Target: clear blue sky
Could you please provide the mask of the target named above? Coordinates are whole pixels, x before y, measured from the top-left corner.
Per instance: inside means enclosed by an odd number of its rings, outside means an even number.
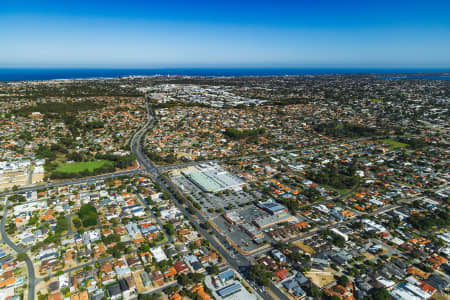
[[[313,67],[321,66],[352,67],[428,67],[445,68],[450,67],[450,1],[357,0],[326,1],[322,0],[272,1],[238,1],[230,0],[216,1],[161,1],[105,0],[51,1],[3,0],[0,6],[0,67],[31,66],[138,67]]]

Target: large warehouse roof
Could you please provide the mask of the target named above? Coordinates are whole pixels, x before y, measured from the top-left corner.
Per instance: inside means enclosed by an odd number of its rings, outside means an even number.
[[[236,189],[240,187],[245,184],[245,182],[232,174],[226,171],[221,167],[215,164],[209,164],[207,165],[199,165],[194,167],[190,167],[182,170],[182,174],[195,184],[200,187],[203,191],[208,192],[213,192],[213,193],[229,189]]]

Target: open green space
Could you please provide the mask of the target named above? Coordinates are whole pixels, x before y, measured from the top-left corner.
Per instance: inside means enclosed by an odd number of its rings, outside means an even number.
[[[93,205],[89,204],[84,204],[80,209],[78,214],[82,224],[85,227],[96,226],[98,222],[97,221],[97,211],[95,207]]]
[[[314,125],[313,128],[318,133],[332,137],[341,138],[352,138],[371,137],[381,134],[376,128],[351,123],[334,121],[325,122]]]
[[[132,166],[136,160],[134,154],[123,156],[108,154],[98,154],[93,157],[78,156],[79,160],[74,158],[75,162],[71,163],[67,163],[64,159],[72,159],[73,153],[68,155],[70,156],[56,155],[47,162],[46,167],[46,171],[50,173],[50,179],[60,179],[77,178],[89,176],[93,176],[101,174],[114,172],[117,169],[123,169]],[[87,161],[82,161],[83,159]]]
[[[63,164],[57,167],[55,171],[57,172],[66,173],[79,173],[87,170],[90,172],[92,172],[97,169],[101,168],[105,166],[113,166],[113,163],[109,161],[105,160],[96,160],[98,161],[78,162],[67,164]]]
[[[324,184],[322,186],[327,189],[332,190],[339,194],[343,194],[347,193],[352,189],[350,188],[336,188],[332,186]]]
[[[243,139],[249,137],[255,137],[259,135],[263,135],[265,132],[265,128],[249,129],[241,130],[233,128],[227,128],[224,133],[224,135],[232,139],[237,140]]]
[[[399,148],[403,148],[408,146],[408,144],[407,144],[390,139],[384,139],[381,141],[385,144],[387,144],[390,149],[394,150]]]
[[[370,101],[375,102],[381,103],[384,101],[381,99],[373,98],[371,99],[370,100]]]
[[[57,220],[55,231],[55,232],[57,235],[61,235],[63,233],[67,232],[67,231],[69,228],[69,224],[65,216],[63,215],[62,215],[58,217]]]
[[[346,193],[356,186],[359,182],[360,178],[355,174],[356,168],[355,163],[350,166],[342,166],[338,167],[332,164],[328,164],[321,169],[317,170],[310,170],[306,172],[306,178],[307,178],[327,188],[335,191],[340,194]]]

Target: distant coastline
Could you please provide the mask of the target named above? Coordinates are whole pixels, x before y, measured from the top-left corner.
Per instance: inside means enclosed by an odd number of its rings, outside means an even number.
[[[375,74],[384,79],[425,79],[450,80],[450,69],[414,69],[360,68],[180,68],[140,69],[74,68],[0,68],[0,81],[36,81],[66,79],[78,79],[111,78],[134,76],[153,76],[157,75],[168,76],[209,76],[213,77],[224,76],[232,77],[253,76],[272,76],[295,75],[358,74]]]

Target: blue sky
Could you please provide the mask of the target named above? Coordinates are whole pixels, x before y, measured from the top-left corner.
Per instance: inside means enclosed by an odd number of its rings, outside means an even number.
[[[78,66],[83,67],[300,67],[417,67],[450,68],[450,1],[358,0],[326,1],[322,0],[272,1],[261,0],[257,1],[183,1],[173,0],[167,3],[160,1],[94,1],[50,1],[46,0],[34,1],[3,0],[0,6],[0,67]]]

